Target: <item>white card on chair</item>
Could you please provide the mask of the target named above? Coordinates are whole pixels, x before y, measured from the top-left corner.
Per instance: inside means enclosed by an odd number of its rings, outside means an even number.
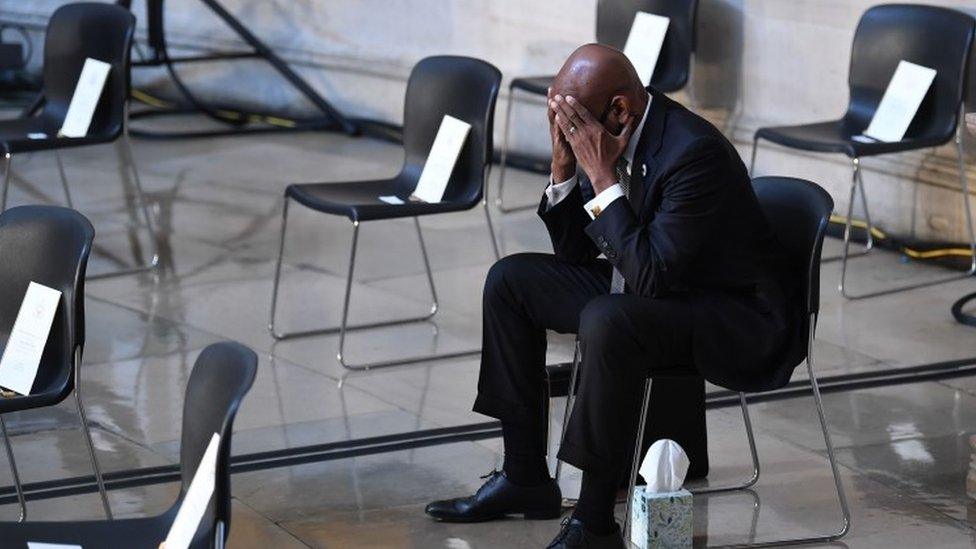
[[[87,57],[70,103],[61,129],[59,133],[62,137],[79,138],[86,136],[111,68],[110,64]]]
[[[60,544],[40,542],[27,542],[27,548],[30,549],[83,549],[81,545],[65,544]]]
[[[165,549],[187,549],[192,541],[211,499],[215,487],[217,454],[221,436],[215,432],[203,455],[165,541]]]
[[[444,115],[440,126],[423,169],[416,188],[411,197],[420,201],[430,203],[437,203],[441,201],[451,177],[459,155],[471,128],[470,124],[448,115]]]
[[[4,350],[0,363],[0,386],[22,395],[28,395],[34,382],[52,324],[61,296],[61,292],[34,282],[30,282]]]
[[[884,142],[896,142],[902,140],[936,75],[936,70],[902,60],[899,64],[868,127],[863,134]]]
[[[669,24],[669,18],[645,12],[637,12],[635,17],[623,51],[635,68],[642,82],[645,86],[649,85],[660,55]]]

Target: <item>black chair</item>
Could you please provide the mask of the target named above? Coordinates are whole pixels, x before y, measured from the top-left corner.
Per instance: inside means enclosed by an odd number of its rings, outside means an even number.
[[[597,42],[623,50],[636,14],[640,11],[669,17],[670,21],[665,39],[650,84],[658,90],[665,93],[677,92],[687,85],[691,75],[695,45],[695,34],[698,0],[597,0],[596,35]],[[512,110],[514,104],[515,90],[522,90],[528,94],[546,96],[555,75],[515,78],[510,82],[500,163],[498,195],[495,204],[504,213],[535,208],[536,204],[506,207],[503,198]]]
[[[90,434],[80,391],[80,370],[85,339],[84,284],[86,269],[95,232],[89,221],[80,214],[70,209],[50,206],[21,206],[0,213],[0,339],[5,347],[30,281],[62,291],[62,295],[30,394],[0,399],[0,425],[21,509],[21,520],[26,519],[26,504],[3,414],[56,405],[74,393],[92,465],[106,514],[111,519],[111,512],[101,473]]]
[[[230,531],[231,507],[230,473],[229,466],[234,418],[246,393],[250,390],[256,375],[258,359],[254,352],[240,344],[227,342],[210,345],[198,357],[187,385],[184,405],[180,457],[181,491],[178,499],[169,510],[159,516],[109,521],[0,523],[0,537],[3,547],[26,547],[26,541],[80,545],[87,549],[126,547],[133,549],[156,549],[166,537],[197,468],[214,433],[220,434],[214,494],[190,547],[195,549],[222,548]]]
[[[145,266],[106,273],[91,278],[122,275],[154,269],[159,261],[155,235],[138,172],[133,158],[127,125],[130,78],[130,55],[136,19],[123,7],[101,3],[78,3],[64,5],[56,10],[51,17],[45,39],[43,75],[43,89],[34,103],[20,118],[0,121],[0,144],[4,157],[4,175],[0,211],[6,209],[13,154],[54,151],[68,207],[73,207],[60,149],[118,142],[120,159],[132,175],[136,190],[136,200],[147,225],[153,257]],[[58,137],[86,57],[111,63],[111,69],[87,136],[81,138]],[[33,139],[40,134],[47,138]]]
[[[412,70],[407,87],[404,116],[404,163],[399,173],[390,179],[331,183],[293,184],[286,188],[279,250],[275,273],[269,327],[272,336],[277,340],[339,332],[338,360],[346,369],[359,370],[478,354],[480,349],[375,362],[371,364],[348,364],[343,356],[346,333],[350,330],[380,327],[429,320],[438,309],[436,292],[418,217],[429,215],[470,210],[481,203],[484,209],[495,258],[500,257],[485,194],[492,150],[493,114],[501,77],[500,72],[489,63],[473,58],[449,56],[423,58]],[[274,327],[289,208],[292,200],[319,212],[347,217],[353,224],[352,246],[340,326],[283,334]],[[413,217],[433,302],[429,313],[418,317],[383,321],[351,326],[347,325],[360,222]],[[408,198],[414,190],[444,115],[450,115],[471,124],[471,129],[454,169],[442,202],[436,203],[411,202]],[[405,204],[387,204],[377,198],[390,195],[399,197]]]
[[[809,537],[745,544],[741,547],[778,546],[785,544],[835,541],[846,535],[850,528],[851,515],[838,468],[825,416],[817,378],[813,369],[813,345],[819,308],[820,267],[822,245],[833,203],[828,193],[814,183],[799,179],[780,177],[763,177],[753,180],[753,187],[768,221],[786,250],[794,260],[796,279],[802,281],[802,288],[796,305],[804,312],[806,336],[785,353],[786,359],[776,369],[778,374],[772,384],[750,388],[749,392],[758,393],[781,388],[789,382],[795,368],[805,359],[812,390],[843,517],[843,526],[834,533]],[[639,466],[652,382],[650,378],[646,381],[643,402],[635,446],[635,457],[631,470],[624,527],[625,533],[630,520],[632,499]],[[759,478],[758,455],[748,414],[745,392],[739,392],[754,469],[752,479],[745,484],[732,487],[708,487],[689,490],[696,494],[744,489],[754,484]],[[569,401],[572,396],[579,364],[578,353],[574,362],[564,426],[571,407]]]
[[[763,139],[791,148],[813,152],[846,154],[851,160],[853,169],[844,237],[840,291],[848,299],[870,297],[932,285],[970,276],[976,272],[976,240],[969,201],[962,136],[962,119],[965,86],[976,21],[965,13],[941,7],[903,4],[890,4],[873,7],[864,13],[855,32],[849,74],[849,103],[846,113],[838,120],[791,126],[761,128],[755,133],[750,171],[753,176],[758,142]],[[848,258],[867,255],[873,247],[872,228],[859,160],[864,157],[934,147],[948,143],[955,138],[964,208],[973,259],[967,273],[863,294],[853,294],[845,288]],[[938,70],[933,84],[903,139],[898,142],[863,142],[852,139],[867,128],[901,59]],[[866,222],[866,246],[862,252],[852,254],[849,250],[852,236],[853,208],[858,188]]]

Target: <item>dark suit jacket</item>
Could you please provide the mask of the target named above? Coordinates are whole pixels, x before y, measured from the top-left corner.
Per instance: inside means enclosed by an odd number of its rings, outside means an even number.
[[[595,260],[601,254],[623,274],[630,294],[654,298],[677,296],[691,301],[694,316],[693,353],[696,368],[712,382],[734,390],[769,389],[787,382],[794,363],[784,375],[781,362],[792,359],[802,326],[791,269],[760,209],[746,169],[736,150],[713,125],[651,88],[652,101],[649,114],[638,143],[632,167],[633,178],[641,183],[633,192],[633,208],[624,198],[614,201],[593,221],[582,207],[595,194],[585,174],[580,173],[580,184],[563,200],[549,209],[545,196],[538,212],[548,229],[557,258],[579,264]]]

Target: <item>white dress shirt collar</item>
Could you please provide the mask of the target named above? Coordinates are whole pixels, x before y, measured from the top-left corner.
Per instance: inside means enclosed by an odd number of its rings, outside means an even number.
[[[647,103],[642,117],[639,123],[630,137],[627,147],[624,152],[624,157],[627,162],[628,170],[632,164],[635,156],[636,150],[640,140],[642,132],[648,118],[653,97],[648,92],[647,97]]]

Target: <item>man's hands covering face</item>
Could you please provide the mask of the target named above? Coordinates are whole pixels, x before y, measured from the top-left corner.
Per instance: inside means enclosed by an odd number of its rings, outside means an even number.
[[[576,172],[576,158],[566,138],[555,121],[556,112],[551,108],[547,109],[552,143],[552,156],[551,171],[554,183],[559,183],[567,180],[574,176]],[[551,86],[547,91],[547,97],[550,103],[553,99]]]
[[[564,97],[558,94],[549,98],[549,111],[550,121],[554,121],[563,139],[567,142],[576,161],[588,176],[597,194],[616,183],[615,165],[625,150],[634,128],[635,117],[631,115],[618,135],[613,135],[577,100],[571,96]],[[556,156],[554,135],[554,165]]]

